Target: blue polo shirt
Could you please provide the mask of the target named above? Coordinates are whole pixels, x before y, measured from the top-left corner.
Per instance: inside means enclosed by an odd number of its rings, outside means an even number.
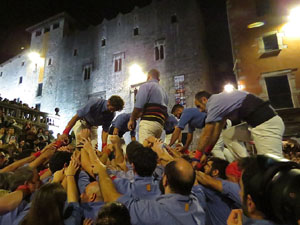
[[[24,216],[26,215],[29,209],[30,205],[28,202],[23,200],[18,206],[18,207],[13,210],[1,215],[0,218],[0,225],[4,225],[13,224],[13,222],[17,220],[18,221],[20,222],[22,220],[16,219],[25,213],[22,212],[26,211],[26,214]],[[23,216],[22,217],[23,219]]]
[[[243,214],[242,219],[242,224],[245,225],[274,225],[277,224],[269,220],[259,219],[253,219],[248,217]]]
[[[131,219],[131,223],[134,225],[146,225],[150,224],[163,225],[169,224],[176,225],[205,225],[205,213],[200,201],[202,193],[201,189],[192,189],[197,191],[199,191],[195,193],[194,191],[188,196],[177,194],[170,194],[162,195],[152,200],[143,200],[126,195],[123,196],[116,200],[126,205],[130,213]]]
[[[105,205],[105,203],[101,201],[97,202],[93,202],[81,203],[80,205],[83,210],[84,219],[85,218],[93,219],[93,221],[95,221],[97,217],[99,210],[100,212],[101,207]]]
[[[112,127],[120,129],[119,130],[119,136],[122,137],[125,133],[129,131],[128,128],[128,123],[130,119],[131,115],[131,113],[122,113],[117,116],[115,120],[112,121]],[[130,133],[131,137],[134,137],[136,135],[135,128],[132,132],[131,130]]]
[[[241,208],[241,202],[239,194],[240,188],[238,184],[224,180],[219,179],[222,181],[222,192],[217,191],[200,185],[205,195],[206,207],[206,225],[225,225],[228,217],[232,209]]]
[[[177,118],[172,114],[169,114],[168,119],[167,119],[165,124],[164,129],[166,133],[166,134],[170,134],[173,133],[175,126],[177,126],[178,122]]]
[[[248,92],[235,90],[236,91],[228,92],[230,93],[224,92],[217,94],[212,95],[208,100],[206,105],[207,117],[205,121],[205,123],[217,122],[222,120],[222,119],[230,114],[234,111],[242,106],[242,104],[246,97],[249,93]]]
[[[95,98],[90,100],[89,100],[87,104],[82,108],[77,111],[77,116],[78,114],[79,118],[84,119],[92,126],[98,126],[102,125],[103,131],[108,132],[110,126],[112,121],[116,114],[109,111],[108,112],[107,105],[107,100],[104,100],[99,98]]]
[[[178,126],[182,131],[188,123],[189,126],[188,131],[190,133],[194,132],[195,128],[200,129],[201,129],[204,127],[205,123],[206,113],[198,111],[200,110],[196,108],[185,108],[178,123]]]
[[[168,98],[167,94],[159,83],[157,79],[151,79],[144,84],[140,86],[136,96],[136,101],[134,107],[136,108],[140,108],[140,109],[144,108],[145,104],[150,103],[154,103],[159,104],[166,107],[168,106]]]
[[[122,194],[129,195],[135,198],[144,199],[154,199],[162,194],[159,188],[159,183],[160,179],[156,179],[152,177],[154,176],[148,177],[140,177],[142,176],[135,175],[134,180],[132,181],[127,180],[129,179],[123,178],[118,178],[113,181],[118,192]]]

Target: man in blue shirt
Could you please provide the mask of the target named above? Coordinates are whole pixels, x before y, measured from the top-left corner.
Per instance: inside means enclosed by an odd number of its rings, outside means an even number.
[[[169,114],[168,118],[165,124],[164,129],[166,133],[165,139],[165,143],[170,143],[171,138],[176,126],[177,126],[178,122],[178,121],[180,118],[184,109],[183,105],[177,104],[175,105],[174,105],[171,111],[171,114]],[[180,140],[181,140],[181,138],[177,139]]]
[[[124,102],[122,98],[116,95],[115,95],[106,100],[98,98],[89,100],[87,104],[83,107],[77,111],[77,113],[68,123],[64,131],[63,130],[63,135],[62,139],[66,138],[72,128],[75,134],[76,138],[76,145],[78,144],[81,138],[78,135],[82,129],[87,128],[91,130],[91,138],[93,147],[95,147],[97,143],[98,135],[98,131],[97,133],[98,126],[102,126],[102,149],[107,143],[108,132],[112,121],[115,116],[115,111],[121,111],[124,106]]]
[[[114,183],[118,192],[122,194],[129,195],[136,198],[143,199],[153,199],[157,197],[161,194],[159,187],[159,182],[161,179],[161,177],[154,177],[153,174],[157,165],[158,158],[156,153],[150,148],[146,148],[141,145],[136,151],[132,159],[132,165],[134,169],[135,174],[133,182],[125,178],[120,178],[114,179]]]
[[[170,140],[169,146],[172,146],[180,136],[181,132],[185,127],[188,123],[188,134],[187,139],[185,145],[179,150],[183,152],[187,150],[188,150],[189,146],[191,143],[193,139],[193,133],[195,129],[196,128],[201,129],[204,127],[205,123],[206,113],[198,111],[200,110],[196,108],[187,108],[185,109],[184,109],[179,121],[178,125],[176,126],[174,131],[172,135],[171,142]]]
[[[107,202],[116,200],[124,204],[129,209],[132,225],[141,224],[147,225],[148,224],[170,224],[175,225],[179,224],[183,225],[187,224],[192,225],[205,225],[205,215],[204,210],[202,207],[202,202],[204,197],[201,189],[196,187],[192,189],[195,179],[195,172],[191,164],[182,158],[175,159],[177,160],[169,162],[165,168],[165,173],[161,182],[161,189],[164,194],[153,200],[143,200],[127,195],[122,196],[116,190],[111,180],[107,174],[105,166],[99,161],[95,162],[94,171],[102,178],[99,181],[104,199]]]
[[[218,139],[227,119],[234,121],[238,120],[247,122],[250,127],[251,135],[253,138],[258,154],[265,154],[270,153],[278,156],[282,156],[282,137],[284,130],[284,124],[281,118],[277,114],[270,104],[250,93],[242,91],[235,90],[231,92],[224,92],[212,95],[205,91],[198,92],[195,96],[195,105],[202,110],[207,112],[207,117],[205,121],[205,127],[202,132],[199,141],[197,150],[199,151],[196,156],[203,163],[206,159],[205,153],[210,152]]]
[[[139,124],[139,142],[142,143],[146,139],[151,136],[158,138],[160,138],[163,130],[163,128],[168,116],[167,110],[168,102],[168,98],[167,94],[164,90],[159,84],[160,78],[160,74],[158,70],[153,69],[148,72],[147,82],[140,87],[138,92],[136,96],[136,100],[132,114],[130,119],[128,123],[128,130],[134,130],[135,126],[135,121],[141,117],[141,120]]]
[[[200,172],[201,171],[197,172],[197,179],[200,184],[203,191],[205,195],[206,203],[206,225],[225,225],[228,217],[232,209],[240,208],[241,206],[240,198],[239,194],[240,190],[239,184],[226,180],[225,170],[229,163],[225,160],[214,157],[211,157],[204,167],[204,173]]]

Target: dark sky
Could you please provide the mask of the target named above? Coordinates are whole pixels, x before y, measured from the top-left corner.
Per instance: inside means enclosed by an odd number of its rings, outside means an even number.
[[[87,25],[90,24],[96,25],[102,21],[104,17],[109,19],[115,17],[120,12],[126,13],[132,10],[135,5],[142,6],[149,4],[152,0],[63,0],[1,0],[0,15],[0,63],[1,63],[21,52],[21,47],[23,46],[28,48],[30,44],[30,34],[25,31],[26,28],[31,26],[58,13],[65,11],[82,23]],[[230,42],[227,25],[227,21],[225,4],[225,0],[198,0],[200,6],[203,12],[204,20],[206,26],[207,40],[206,44],[209,50],[209,55],[213,63],[212,67],[218,69],[214,72],[221,75],[225,79],[232,69],[232,60]],[[231,79],[232,75],[229,75],[229,80]],[[220,33],[225,34],[220,36]]]

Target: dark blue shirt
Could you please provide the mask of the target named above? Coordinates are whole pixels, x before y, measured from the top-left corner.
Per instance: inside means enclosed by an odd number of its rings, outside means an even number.
[[[168,119],[167,119],[165,124],[164,129],[166,132],[166,134],[170,134],[173,133],[175,126],[177,126],[178,122],[177,118],[172,114],[169,114]]]
[[[179,128],[183,130],[187,124],[189,125],[188,132],[191,133],[196,129],[194,128],[202,129],[204,126],[205,125],[206,113],[198,111],[200,110],[196,108],[185,108],[183,112],[179,121],[178,126]]]
[[[120,129],[119,130],[119,136],[122,137],[125,133],[129,131],[127,126],[131,116],[131,113],[121,113],[123,114],[119,114],[112,122],[112,127]],[[129,132],[132,137],[136,135],[135,130]]]
[[[98,213],[101,208],[101,207],[105,205],[105,203],[101,201],[97,202],[93,202],[81,203],[81,207],[83,210],[84,218],[94,219],[92,220],[95,221],[97,217]]]
[[[96,98],[88,101],[88,103],[82,108],[77,111],[77,116],[78,114],[79,118],[84,119],[92,126],[98,126],[102,125],[103,131],[108,132],[110,126],[112,121],[115,116],[115,113],[113,112],[108,111],[107,106],[107,100],[99,99],[100,98]]]

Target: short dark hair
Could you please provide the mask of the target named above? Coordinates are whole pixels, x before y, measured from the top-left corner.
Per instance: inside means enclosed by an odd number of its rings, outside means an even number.
[[[125,205],[121,204],[123,203],[115,202],[111,202],[104,205],[99,212],[96,221],[95,225],[131,225],[131,220],[129,212]]]
[[[137,141],[133,141],[131,142],[127,145],[126,150],[127,160],[128,158],[129,163],[132,163],[133,161],[134,153],[140,149],[138,148],[142,148],[143,146],[142,144]]]
[[[176,110],[180,108],[185,108],[180,104],[175,104],[172,109],[171,111],[172,115]]]
[[[195,99],[199,101],[200,101],[202,97],[206,97],[207,99],[210,98],[211,94],[209,92],[205,91],[201,91],[197,93],[196,92]]]
[[[4,173],[0,173],[0,189],[9,190],[10,181],[13,173],[9,172],[2,172]]]
[[[193,172],[192,176],[189,176],[188,179],[184,179],[180,172],[178,170],[176,166],[177,161],[172,161],[166,165],[165,170],[165,174],[167,178],[168,182],[169,185],[172,191],[178,194],[185,195],[189,195],[191,192],[192,188],[194,184],[195,178],[195,173],[194,169]]]
[[[54,153],[54,155],[50,158],[49,163],[49,168],[52,173],[53,174],[57,171],[62,169],[66,163],[68,165],[71,159],[72,153],[63,151],[58,151]]]
[[[157,163],[158,156],[157,155],[151,148],[143,147],[141,147],[135,151],[132,163],[134,164],[135,170],[138,175],[142,177],[147,177],[152,176],[153,173],[156,167]]]
[[[158,79],[160,75],[160,72],[156,69],[151,69],[148,73],[148,75],[152,75],[150,76],[157,78]]]
[[[123,99],[120,96],[114,95],[110,97],[109,100],[110,104],[114,107],[116,111],[121,111],[124,107],[124,103]]]
[[[223,159],[216,157],[212,157],[208,159],[208,162],[211,161],[213,162],[212,165],[211,171],[216,170],[220,171],[219,172],[219,173],[218,177],[222,179],[226,179],[227,178],[226,175],[226,167],[228,166],[229,162]]]

